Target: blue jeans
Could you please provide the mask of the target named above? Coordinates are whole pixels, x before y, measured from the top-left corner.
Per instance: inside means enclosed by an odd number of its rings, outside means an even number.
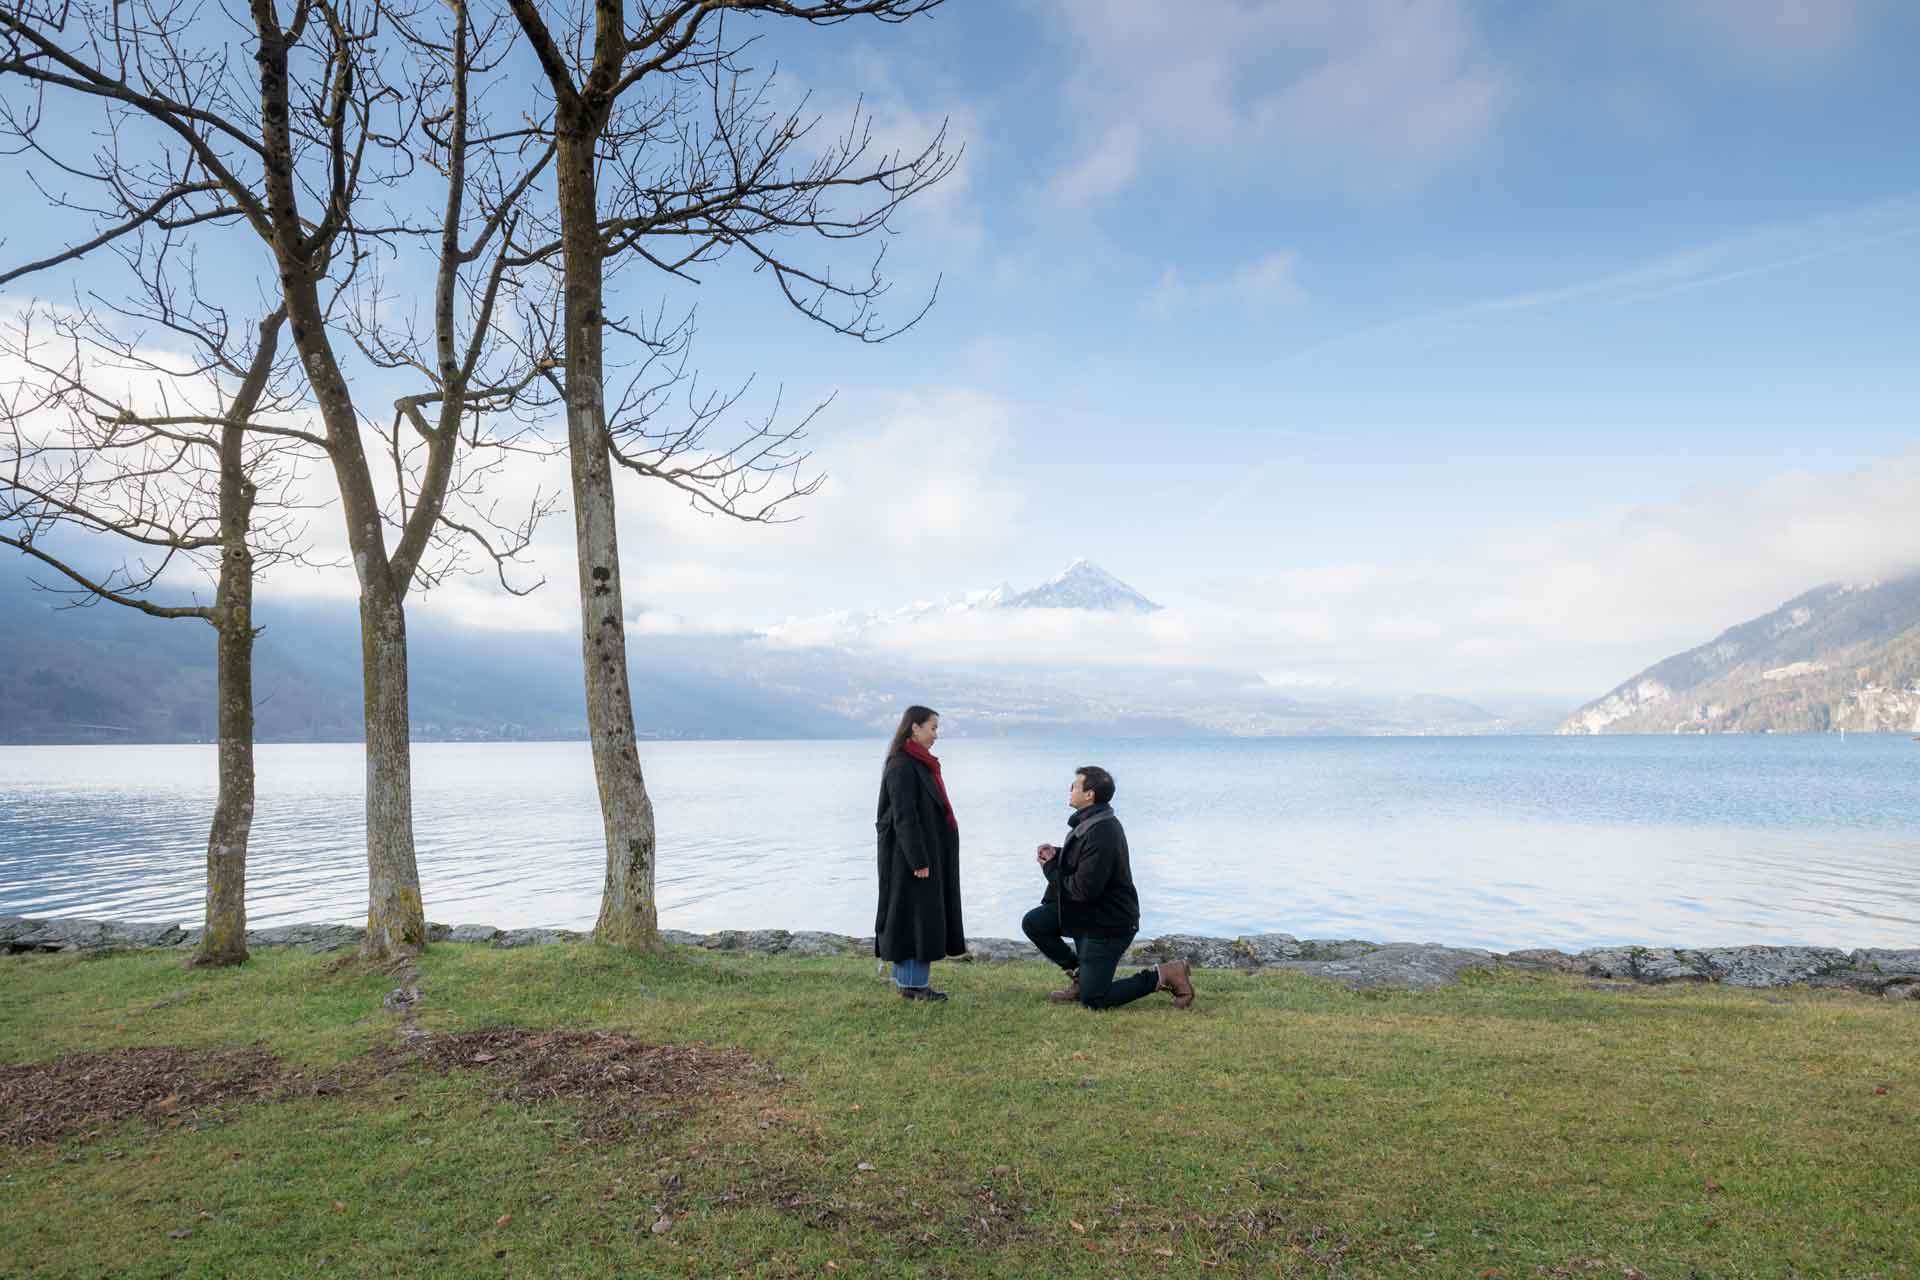
[[[914,959],[892,961],[892,974],[895,985],[904,988],[921,988],[929,985],[931,962]]]

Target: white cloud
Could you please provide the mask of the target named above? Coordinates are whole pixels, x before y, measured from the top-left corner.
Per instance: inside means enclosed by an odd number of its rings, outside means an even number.
[[[1462,545],[1396,561],[1295,568],[1208,588],[1200,584],[1164,612],[1130,617],[1074,611],[930,611],[874,631],[847,614],[794,621],[783,629],[787,640],[850,645],[940,662],[1014,661],[1211,666],[1275,674],[1274,683],[1463,694],[1534,693],[1579,698],[1596,696],[1636,671],[1825,582],[1872,580],[1920,564],[1920,528],[1910,517],[1920,502],[1920,447],[1874,465],[1846,472],[1786,471],[1758,484],[1702,489],[1676,501],[1631,507],[1543,526],[1489,530]]]
[[[1247,0],[1221,0],[1201,13],[1173,16],[1158,0],[1051,0],[1038,13],[1067,48],[1071,73],[1064,86],[1081,158],[1048,188],[1056,201],[1095,201],[1116,196],[1146,173],[1194,168],[1244,181],[1292,176],[1361,192],[1408,191],[1457,166],[1489,138],[1513,97],[1512,77],[1497,63],[1465,2],[1445,0],[1409,5],[1393,0],[1327,0],[1279,5]]]
[[[1049,204],[1076,209],[1097,204],[1113,197],[1128,187],[1140,174],[1142,167],[1142,131],[1138,124],[1128,121],[1109,127],[1096,136],[1085,137],[1078,160],[1060,171],[1048,185],[1046,199]]]
[[[840,400],[831,412],[835,420],[866,419],[819,444],[812,463],[828,474],[822,490],[793,508],[800,520],[778,525],[749,524],[697,512],[669,486],[618,476],[623,598],[630,624],[662,634],[751,629],[784,614],[812,614],[860,596],[871,605],[929,594],[995,571],[1016,533],[1021,490],[997,473],[995,461],[1012,416],[1005,403],[971,391]],[[459,580],[426,596],[427,607],[463,622],[516,629],[578,627],[578,605],[572,519],[563,512],[544,525],[527,559],[548,584],[530,598],[507,599],[484,577]],[[523,461],[497,479],[493,491],[509,506],[526,501],[537,486],[566,488],[565,460]]]
[[[1249,315],[1299,307],[1307,297],[1297,278],[1297,255],[1291,251],[1274,251],[1238,265],[1217,279],[1187,283],[1175,266],[1168,265],[1142,304],[1143,311],[1160,319],[1171,319],[1195,310],[1230,305]]]

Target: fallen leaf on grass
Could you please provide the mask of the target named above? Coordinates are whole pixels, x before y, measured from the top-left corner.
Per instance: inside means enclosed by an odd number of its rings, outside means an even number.
[[[871,1163],[863,1161],[858,1163],[856,1167],[858,1171],[864,1172],[871,1171],[875,1171],[875,1166]]]
[[[505,1213],[496,1219],[494,1225],[496,1229],[507,1227],[512,1221],[512,1213]]]
[[[1175,1251],[1170,1248],[1157,1248],[1152,1251],[1155,1255],[1166,1258],[1171,1258],[1175,1256]]]
[[[337,1212],[345,1212],[348,1206],[343,1202],[336,1200],[332,1202],[332,1208]]]
[[[663,1215],[652,1224],[651,1231],[655,1234],[663,1234],[670,1230],[673,1224],[670,1216]]]
[[[194,1232],[190,1229],[179,1229],[169,1233],[170,1238],[177,1240],[183,1240],[192,1236]]]
[[[1086,1229],[1080,1222],[1073,1220],[1069,1220],[1069,1225],[1072,1230],[1077,1233],[1084,1234]]]

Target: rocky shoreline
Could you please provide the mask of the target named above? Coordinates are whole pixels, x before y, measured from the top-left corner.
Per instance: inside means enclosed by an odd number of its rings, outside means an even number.
[[[1145,965],[1181,957],[1202,969],[1287,970],[1336,980],[1350,987],[1427,989],[1453,982],[1469,970],[1502,968],[1569,974],[1602,981],[1653,985],[1676,982],[1717,983],[1743,988],[1775,988],[1796,985],[1847,989],[1891,999],[1920,999],[1920,949],[1844,949],[1804,946],[1749,946],[1700,948],[1604,947],[1571,954],[1549,949],[1527,949],[1505,953],[1443,945],[1340,939],[1299,939],[1280,932],[1228,938],[1170,934],[1135,943],[1126,961]],[[202,931],[173,924],[0,916],[0,953],[99,953],[136,949],[193,947]],[[719,951],[803,957],[871,957],[873,940],[823,931],[727,930],[707,935],[662,929],[667,942]],[[589,935],[571,930],[430,924],[430,940],[506,948],[585,942]],[[295,924],[248,931],[248,947],[298,946],[314,953],[358,947],[365,930],[343,924]],[[962,960],[983,963],[1039,959],[1039,953],[1026,941],[976,937]]]

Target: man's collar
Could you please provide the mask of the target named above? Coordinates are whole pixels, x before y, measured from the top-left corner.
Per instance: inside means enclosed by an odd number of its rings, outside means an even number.
[[[1076,810],[1069,818],[1069,827],[1076,827],[1098,814],[1111,812],[1110,802],[1097,802],[1082,809]]]

